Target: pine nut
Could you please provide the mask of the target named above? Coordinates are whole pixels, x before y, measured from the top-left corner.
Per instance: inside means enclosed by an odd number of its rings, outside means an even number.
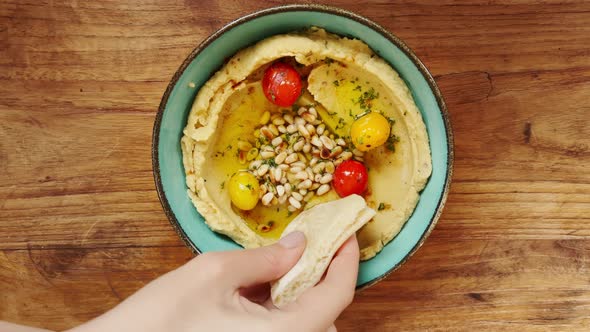
[[[270,113],[269,111],[265,111],[259,121],[261,125],[263,125],[267,124],[270,119]]]
[[[321,135],[319,139],[324,146],[330,150],[334,149],[335,145],[334,141],[328,137],[324,135]]]
[[[274,136],[278,136],[279,134],[277,127],[273,124],[272,123],[268,125],[268,129],[272,132]]]
[[[305,127],[310,134],[310,135],[314,135],[316,131],[315,127],[311,124],[310,125],[309,123],[305,125]]]
[[[319,136],[313,136],[311,139],[311,144],[319,148],[321,148],[323,145],[321,141],[318,137]]]
[[[345,161],[346,160],[350,159],[353,155],[353,153],[349,151],[344,151],[341,155],[341,159],[342,157]]]
[[[274,138],[271,142],[273,146],[277,146],[281,144],[283,141],[282,137],[279,136],[279,137]]]
[[[330,189],[330,185],[326,184],[323,184],[316,190],[316,194],[319,196],[321,196],[327,193]]]
[[[258,149],[254,148],[251,148],[247,153],[246,159],[247,161],[251,161],[255,159],[258,155]]]
[[[360,156],[361,158],[364,154],[363,152],[355,148],[356,149],[352,149],[354,150],[352,151],[355,156]]]
[[[280,197],[284,195],[285,193],[285,187],[282,185],[278,185],[276,188],[278,196]]]
[[[308,138],[310,137],[310,134],[303,124],[298,124],[297,127],[298,130],[303,137]]]
[[[306,202],[309,202],[314,195],[314,192],[312,191],[308,191],[306,195],[305,195],[303,200]]]
[[[305,144],[305,140],[298,140],[293,146],[293,150],[296,151],[301,151],[303,148]]]
[[[333,175],[329,173],[327,173],[323,175],[319,181],[322,184],[326,184],[332,181],[333,177]]]
[[[314,175],[313,170],[309,167],[307,167],[306,170],[309,179],[313,179]]]
[[[272,192],[268,192],[262,197],[261,201],[263,205],[269,205],[274,197],[273,193]]]
[[[321,185],[320,183],[316,182],[315,182],[310,189],[310,190],[314,190],[318,189]]]
[[[289,171],[292,173],[296,174],[301,171],[304,170],[300,167],[291,167]]]
[[[299,189],[307,189],[311,187],[313,183],[312,182],[310,179],[307,179],[303,181],[299,183],[300,184],[296,187]]]
[[[281,178],[280,183],[282,184],[286,184],[288,180],[286,177],[282,177],[284,178]]]
[[[281,164],[277,166],[279,168],[284,171],[290,170],[288,169],[290,168],[289,165],[285,164]]]
[[[275,152],[273,151],[262,151],[261,153],[260,151],[260,156],[265,159],[267,159],[271,158],[275,156]]]
[[[283,125],[279,125],[277,128],[279,132],[283,134],[287,132],[285,131],[287,131],[285,126]]]
[[[307,111],[307,109],[303,107],[300,107],[297,112],[298,114],[299,115],[300,115]]]
[[[245,141],[239,140],[237,144],[238,149],[242,151],[247,151],[251,149],[252,147],[252,146],[249,142]]]
[[[286,159],[284,161],[285,163],[290,164],[296,161],[297,161],[298,157],[299,156],[295,153],[293,153],[286,157]]]
[[[309,153],[311,150],[311,145],[308,143],[306,143],[303,148],[303,152],[305,153]]]
[[[262,165],[262,160],[255,160],[250,163],[250,167],[248,167],[252,170],[257,169]]]
[[[327,164],[326,165],[325,168],[326,172],[330,173],[334,173],[335,169],[335,167],[333,163],[329,161],[325,163]]]
[[[274,177],[276,182],[279,182],[281,180],[282,176],[282,169],[280,168],[276,168],[274,171]]]
[[[287,156],[287,153],[283,151],[284,152],[279,153],[275,158],[275,162],[278,164],[282,164],[285,160]]]
[[[297,200],[297,201],[301,201],[303,198],[303,196],[297,192],[292,192],[291,194],[293,198]]]
[[[285,120],[283,118],[279,117],[275,117],[272,121],[273,124],[277,126],[283,125],[285,122]]]
[[[284,204],[287,201],[288,197],[289,196],[284,195],[282,197],[281,195],[278,199],[278,203],[280,204]]]
[[[294,207],[295,206],[289,205],[288,207],[288,211],[290,212],[294,212],[298,209]]]
[[[258,176],[262,177],[263,176],[266,174],[269,169],[269,168],[268,164],[262,164],[257,171]]]
[[[301,171],[295,174],[295,178],[300,180],[304,180],[308,179],[308,173],[305,171]]]
[[[301,203],[292,196],[292,197],[289,198],[289,203],[294,207],[297,209],[300,209],[301,207]]]
[[[315,108],[314,107],[310,107],[308,110],[308,112],[309,112],[313,115],[317,117],[318,114]]]
[[[272,132],[268,127],[261,127],[260,129],[260,133],[266,137],[266,138],[270,140],[274,138],[275,136]],[[278,135],[278,132],[277,133]]]
[[[341,146],[337,146],[331,150],[330,154],[330,158],[334,158],[338,156],[343,152],[343,148]]]
[[[304,119],[300,117],[296,117],[294,121],[294,124],[298,126],[301,125],[305,125],[305,121]]]
[[[312,168],[312,169],[314,173],[321,173],[325,168],[325,162],[321,162],[317,164]]]
[[[238,160],[240,164],[246,164],[247,160],[247,152],[243,151],[238,151]]]
[[[339,137],[336,141],[337,144],[344,147],[346,146],[346,143],[344,139],[340,138]]]
[[[305,163],[301,162],[302,161],[298,161],[293,163],[292,162],[291,167],[301,167],[299,168],[304,169],[306,167]]]
[[[285,121],[289,124],[293,124],[294,123],[294,119],[292,115],[287,113],[283,117]]]
[[[301,116],[304,120],[310,123],[314,122],[316,120],[316,116],[308,112],[304,112]]]
[[[289,124],[286,129],[288,133],[292,134],[296,132],[297,130],[297,129],[296,125],[292,124]]]
[[[322,135],[324,133],[325,129],[325,125],[323,123],[319,125],[316,129],[316,131],[318,135]]]
[[[315,182],[319,183],[322,177],[322,175],[320,174],[316,174],[314,177],[314,182]]]

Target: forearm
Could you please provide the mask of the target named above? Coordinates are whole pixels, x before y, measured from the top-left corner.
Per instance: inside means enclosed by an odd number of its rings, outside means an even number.
[[[5,332],[52,332],[52,331],[44,329],[37,328],[19,325],[7,322],[1,321],[0,322],[0,331]]]

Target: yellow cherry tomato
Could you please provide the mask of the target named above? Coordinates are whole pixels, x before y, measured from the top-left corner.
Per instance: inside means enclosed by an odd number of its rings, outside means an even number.
[[[351,139],[356,148],[361,151],[368,151],[384,144],[387,140],[389,138],[391,127],[387,119],[381,114],[377,112],[370,112],[369,114],[365,115],[354,121],[351,127]]]
[[[229,181],[228,186],[229,193],[232,203],[238,208],[242,210],[251,210],[256,206],[259,199],[259,184],[257,179],[250,173],[243,171],[233,175]]]

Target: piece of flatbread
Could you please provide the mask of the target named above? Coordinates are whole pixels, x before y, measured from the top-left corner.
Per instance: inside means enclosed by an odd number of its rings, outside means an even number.
[[[300,259],[288,273],[272,284],[271,291],[271,297],[274,305],[280,308],[292,302],[306,290],[316,285],[320,280],[336,252],[347,239],[364,225],[377,213],[367,206],[365,201],[360,195],[351,195],[344,198],[317,205],[301,213],[284,229],[281,238],[294,231],[300,231],[304,233],[307,241],[306,247]]]

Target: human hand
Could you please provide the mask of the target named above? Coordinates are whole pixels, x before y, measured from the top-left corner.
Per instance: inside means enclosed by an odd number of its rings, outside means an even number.
[[[277,310],[269,299],[270,291],[269,282],[278,279],[292,268],[300,257],[305,247],[305,238],[301,232],[290,234],[274,245],[255,249],[208,253],[200,255],[181,267],[153,281],[109,312],[70,331],[75,332],[110,331],[140,331],[144,332],[245,331],[335,331],[333,323],[339,315],[353,300],[358,270],[359,250],[357,241],[354,235],[340,248],[330,265],[323,280],[317,285],[307,291],[293,303]]]

